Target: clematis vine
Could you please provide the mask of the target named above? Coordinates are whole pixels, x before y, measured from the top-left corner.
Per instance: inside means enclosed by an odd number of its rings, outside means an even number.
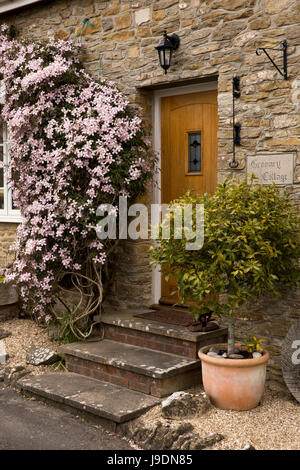
[[[118,198],[123,195],[133,198],[144,192],[147,181],[153,170],[154,160],[139,117],[130,110],[128,102],[112,82],[95,82],[81,65],[79,48],[71,41],[28,42],[12,37],[10,28],[3,24],[0,29],[0,73],[6,89],[6,102],[1,111],[3,120],[7,126],[10,144],[10,164],[8,175],[13,194],[14,207],[21,211],[23,222],[19,225],[14,249],[16,254],[14,263],[7,270],[6,279],[17,285],[25,309],[39,320],[61,319],[54,307],[58,299],[64,304],[62,293],[67,284],[80,292],[80,306],[75,306],[72,319],[72,331],[77,337],[86,336],[92,331],[92,325],[85,334],[81,332],[82,319],[88,320],[99,307],[103,298],[104,280],[108,279],[108,257],[113,248],[112,241],[101,241],[96,238],[96,208],[101,204],[111,204],[117,208]]]

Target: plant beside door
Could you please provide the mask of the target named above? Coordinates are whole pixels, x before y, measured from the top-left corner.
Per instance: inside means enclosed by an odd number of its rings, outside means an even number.
[[[181,240],[172,238],[172,228],[168,239],[162,238],[162,230],[157,244],[150,249],[151,265],[160,265],[163,274],[172,273],[176,279],[179,298],[184,303],[187,298],[193,305],[190,309],[197,318],[209,310],[221,317],[226,317],[228,325],[228,344],[220,344],[203,347],[198,353],[202,363],[202,375],[204,388],[212,403],[221,408],[227,409],[246,410],[257,406],[263,395],[266,375],[266,364],[269,358],[269,353],[261,348],[260,343],[256,338],[243,345],[235,343],[235,315],[245,302],[269,292],[279,297],[283,286],[288,287],[299,285],[300,271],[298,262],[300,254],[299,233],[299,217],[295,206],[287,191],[281,192],[276,185],[255,185],[252,179],[250,184],[246,181],[239,182],[229,181],[219,184],[215,194],[201,196],[188,192],[170,204],[182,206],[186,204],[204,204],[204,243],[202,249],[191,251],[185,249],[186,243],[183,231]]]

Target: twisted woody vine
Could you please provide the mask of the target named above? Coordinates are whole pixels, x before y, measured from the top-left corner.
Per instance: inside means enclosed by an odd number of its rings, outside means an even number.
[[[128,103],[112,82],[96,82],[84,69],[80,59],[80,48],[71,41],[30,42],[15,37],[13,28],[2,25],[0,31],[0,72],[6,91],[6,101],[1,110],[2,120],[6,124],[9,137],[10,164],[8,170],[8,180],[13,192],[13,206],[21,211],[23,222],[19,225],[14,249],[16,254],[13,264],[7,269],[6,280],[17,285],[24,308],[40,321],[63,321],[63,317],[55,306],[59,302],[69,313],[69,326],[76,338],[88,337],[93,328],[92,314],[97,311],[102,302],[110,275],[108,265],[109,256],[116,244],[116,240],[99,240],[96,235],[96,210],[99,204],[109,204],[117,206],[119,196],[127,196],[130,200],[143,193],[148,179],[153,171],[154,159],[140,119],[129,107]],[[64,300],[65,292],[71,288],[77,293],[79,299],[75,307],[70,308]]]

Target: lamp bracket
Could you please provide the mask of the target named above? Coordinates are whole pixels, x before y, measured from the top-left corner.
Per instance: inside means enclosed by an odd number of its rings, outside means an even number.
[[[180,42],[180,39],[178,35],[174,33],[171,35],[167,35],[168,40],[172,43],[174,51],[175,50],[177,50],[179,46]]]
[[[280,48],[260,48],[256,49],[256,54],[260,56],[263,51],[273,65],[277,70],[284,78],[286,80],[288,79],[287,74],[287,40],[283,40],[280,44]],[[282,51],[283,53],[283,73],[271,57],[267,51],[267,50]]]

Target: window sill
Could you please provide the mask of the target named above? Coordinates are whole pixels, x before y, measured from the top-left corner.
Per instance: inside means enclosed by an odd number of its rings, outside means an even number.
[[[17,215],[13,216],[5,215],[0,215],[0,223],[21,223],[23,221],[22,217]]]

